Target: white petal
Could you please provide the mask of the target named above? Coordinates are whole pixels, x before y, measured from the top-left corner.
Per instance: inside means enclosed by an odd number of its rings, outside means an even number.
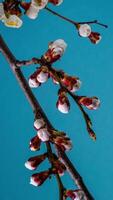
[[[18,28],[20,28],[21,27],[23,22],[22,21],[18,16],[14,15],[10,15],[9,18],[5,18],[4,23],[7,27]]]
[[[29,8],[26,13],[27,16],[31,19],[36,19],[38,17],[39,9],[39,8],[31,3],[30,7]]]
[[[49,140],[49,133],[45,127],[44,129],[40,129],[37,134],[38,134],[38,136],[42,142],[50,141]]]
[[[58,48],[59,47],[63,49],[64,52],[66,48],[67,46],[67,45],[65,41],[61,39],[59,39],[53,42],[49,45],[49,49]]]
[[[41,83],[43,83],[47,81],[48,79],[48,73],[42,72],[40,72],[37,76],[37,80]]]
[[[35,168],[31,166],[31,162],[29,161],[28,160],[25,164],[25,167],[30,170],[34,170]]]
[[[66,114],[69,112],[69,107],[66,103],[62,104],[59,103],[58,106],[58,110],[63,113]]]
[[[29,81],[29,86],[32,88],[36,88],[40,85],[39,84],[36,80],[37,79],[33,79],[29,78],[29,79],[28,83]]]
[[[3,3],[0,3],[0,20],[2,20],[5,16],[4,10]]]
[[[43,119],[36,119],[34,123],[34,127],[38,130],[39,129],[43,126],[44,126],[45,123]]]
[[[82,24],[81,26],[80,24],[79,32],[80,36],[84,37],[88,37],[91,33],[91,27],[87,24]]]

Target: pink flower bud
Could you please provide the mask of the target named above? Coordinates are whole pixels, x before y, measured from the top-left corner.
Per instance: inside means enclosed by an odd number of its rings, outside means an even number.
[[[92,43],[97,44],[100,42],[101,38],[102,38],[100,34],[96,32],[91,32],[91,35],[90,33],[89,38]]]
[[[40,149],[41,141],[37,135],[31,139],[30,143],[30,147],[31,151],[36,151]]]
[[[45,53],[44,58],[46,61],[51,63],[57,61],[63,54],[67,46],[67,44],[63,41],[65,40],[59,39],[55,41],[50,43],[49,46],[49,48],[47,52]]]
[[[61,80],[65,87],[67,87],[68,90],[72,92],[73,92],[77,91],[80,87],[81,86],[81,82],[79,78],[75,77],[73,77],[65,75],[63,79]]]
[[[72,199],[73,200],[87,200],[83,191],[81,190],[67,190],[65,194],[65,197],[68,198],[68,197]]]
[[[89,37],[89,36],[91,33],[91,27],[87,24],[80,24],[80,26],[78,30],[79,31],[79,35],[82,37]]]
[[[46,72],[41,71],[41,72],[37,74],[37,81],[41,83],[43,83],[47,81],[49,76],[50,75]]]
[[[59,111],[65,114],[69,113],[70,108],[70,104],[68,98],[64,95],[61,96],[60,95],[56,104],[57,107]]]
[[[85,106],[89,109],[92,110],[96,110],[100,105],[100,100],[96,97],[87,98],[89,97],[79,97],[79,103],[84,106]]]
[[[29,169],[30,170],[34,170],[46,159],[47,155],[48,154],[42,154],[44,155],[40,155],[38,156],[32,157],[25,163],[25,167]]]
[[[59,146],[59,149],[60,147],[63,151],[67,151],[71,149],[72,147],[72,143],[70,139],[68,138],[70,137],[64,136],[58,136],[55,138],[53,138],[53,142]]]
[[[48,128],[42,128],[37,132],[38,136],[42,142],[50,141],[49,140],[49,133],[47,129]]]
[[[63,0],[49,0],[49,2],[57,6],[59,6],[62,2],[63,4]]]
[[[36,88],[40,86],[41,84],[34,78],[29,78],[29,81],[28,82],[30,87],[32,88]]]
[[[36,119],[34,122],[34,126],[36,130],[38,130],[45,125],[45,123],[43,119],[41,117],[40,119]]]
[[[48,170],[46,171],[45,171],[38,173],[32,175],[30,180],[30,184],[35,185],[33,186],[38,186],[42,185],[49,176],[50,175],[50,171]]]

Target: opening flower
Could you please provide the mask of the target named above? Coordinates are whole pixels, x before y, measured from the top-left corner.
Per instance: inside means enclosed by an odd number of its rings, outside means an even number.
[[[78,31],[80,36],[83,37],[89,37],[91,33],[91,27],[87,24],[79,24],[79,26]]]
[[[70,104],[68,98],[64,95],[61,96],[60,95],[56,104],[57,107],[59,111],[65,114],[69,113],[70,108]]]
[[[63,54],[67,46],[67,45],[64,40],[60,39],[59,39],[55,41],[50,43],[49,46],[49,48],[47,52],[45,53],[44,58],[46,61],[52,63],[58,60],[59,58],[60,60],[60,58]]]

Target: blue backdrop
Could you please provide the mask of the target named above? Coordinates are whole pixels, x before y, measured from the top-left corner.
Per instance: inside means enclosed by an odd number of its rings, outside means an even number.
[[[113,78],[113,21],[113,1],[111,0],[106,1],[100,0],[91,1],[89,0],[68,0],[70,1],[64,0],[64,3],[60,7],[49,6],[52,8],[62,14],[76,20],[81,21],[97,19],[109,25],[109,29],[105,29],[94,25],[94,31],[98,31],[102,34],[103,40],[96,46],[92,44],[86,39],[79,38],[73,26],[63,21],[44,10],[41,12],[38,19],[34,21],[31,20],[26,17],[23,18],[24,23],[21,29],[9,29],[0,24],[0,31],[12,51],[18,59],[28,59],[33,57],[42,55],[47,48],[48,42],[60,38],[64,39],[68,44],[67,50],[60,62],[58,62],[54,65],[59,69],[63,69],[70,74],[79,76],[83,83],[81,88],[78,94],[91,96],[96,95],[101,99],[101,108],[97,111],[88,111],[92,119],[94,128],[97,135],[97,140],[95,143],[89,138],[85,128],[85,124],[81,114],[77,107],[71,99],[71,110],[69,115],[64,115],[58,112],[55,106],[57,98],[57,86],[54,86],[51,81],[39,88],[34,91],[40,102],[54,126],[60,130],[66,131],[73,141],[73,149],[68,154],[83,178],[88,187],[94,196],[96,200],[113,200],[113,128],[113,93],[111,89]],[[0,54],[0,164],[0,200],[19,200],[28,199],[26,200],[37,199],[58,200],[58,190],[56,189],[57,185],[54,178],[46,182],[43,186],[38,188],[34,187],[29,184],[29,178],[32,173],[24,167],[24,162],[31,156],[37,155],[31,152],[28,147],[29,141],[35,134],[33,127],[33,116],[32,111],[13,74],[3,56]],[[63,178],[64,184],[69,188],[74,188],[73,183],[68,174]],[[28,77],[30,73],[34,72],[35,66],[23,68],[24,74]],[[43,165],[40,169],[47,167]],[[43,146],[41,150],[45,150]]]

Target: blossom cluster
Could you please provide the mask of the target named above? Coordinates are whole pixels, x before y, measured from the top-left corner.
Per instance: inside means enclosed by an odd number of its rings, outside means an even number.
[[[37,18],[40,11],[46,7],[48,3],[52,3],[53,5],[58,6],[64,1],[62,0],[31,0],[31,2],[19,1],[9,0],[10,1],[6,0],[2,3],[0,3],[0,19],[4,24],[5,26],[15,28],[20,28],[22,26],[22,22],[23,23],[21,18],[23,14],[25,14],[31,19],[35,19]],[[24,9],[24,13],[23,11]]]
[[[66,49],[67,45],[64,40],[60,39],[50,43],[48,49],[44,55],[42,57],[42,64],[44,60],[45,65],[40,66],[29,78],[29,86],[33,88],[37,88],[38,87],[43,83],[44,83],[50,78],[52,78],[53,82],[53,83],[61,85],[60,86],[60,88],[58,92],[58,99],[56,105],[59,111],[65,114],[69,112],[70,108],[70,103],[68,97],[68,93],[75,93],[80,89],[81,83],[80,79],[78,77],[74,76],[70,76],[63,71],[61,70],[57,71],[56,69],[50,67],[49,65],[51,65],[55,62],[61,58]],[[77,100],[80,105],[85,107],[91,110],[96,110],[99,106],[100,104],[100,100],[96,97],[77,96]]]

